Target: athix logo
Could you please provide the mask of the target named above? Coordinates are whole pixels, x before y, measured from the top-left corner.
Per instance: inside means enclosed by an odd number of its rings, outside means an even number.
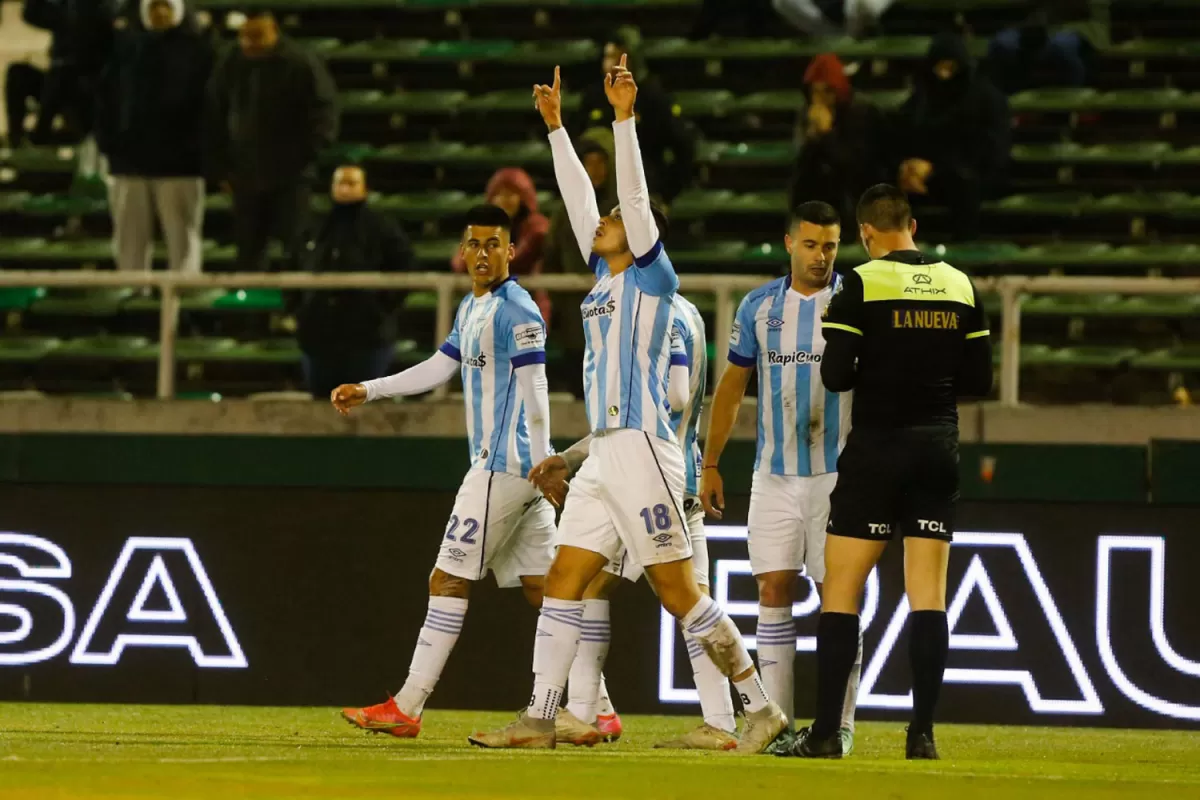
[[[912,280],[914,284],[923,285],[932,285],[932,278],[929,274],[917,273],[912,275]]]
[[[100,595],[89,613],[69,660],[76,665],[117,665],[127,647],[174,647],[186,649],[198,668],[246,668],[247,660],[191,539],[133,536],[126,541]],[[46,581],[61,581],[72,577],[72,565],[63,548],[42,537],[6,531],[0,534],[0,575],[11,568],[20,580],[0,577],[0,615],[18,619],[17,629],[0,633],[0,665],[27,665],[51,659],[65,650],[75,632],[75,606],[65,592]],[[46,598],[52,601],[57,610],[48,613]],[[123,616],[118,609],[128,603]]]
[[[585,305],[582,309],[582,320],[586,321],[594,317],[612,315],[615,311],[615,299],[609,299],[608,302],[598,305]]]
[[[487,357],[486,353],[481,353],[475,356],[463,356],[462,363],[465,366],[480,369],[486,368],[487,364]]]
[[[1169,641],[1165,618],[1167,540],[1160,536],[1097,536],[1094,633],[1100,663],[1087,666],[1023,533],[961,532],[955,534],[949,601],[947,609],[950,658],[944,681],[984,693],[1000,691],[992,687],[1007,686],[1018,688],[1033,714],[1102,716],[1106,709],[1092,677],[1110,681],[1119,693],[1152,714],[1182,720],[1200,720],[1200,694],[1175,686],[1181,700],[1164,699],[1162,685],[1145,676],[1167,674],[1200,679],[1200,662],[1181,655]],[[886,684],[898,688],[908,685],[902,650],[896,653],[909,612],[908,600],[901,594],[891,615],[880,617],[880,582],[873,571],[866,587],[861,624],[865,632],[878,617],[887,624],[863,671],[858,705],[867,708],[905,710],[912,708],[911,693],[895,693],[879,687]],[[660,621],[659,700],[668,703],[698,703],[696,690],[675,685],[676,621],[664,612]],[[758,614],[756,601],[729,599],[730,577],[751,572],[747,560],[715,558],[713,565],[713,597],[731,617],[751,620]],[[1115,625],[1116,612],[1140,601],[1127,590],[1143,580],[1148,560],[1147,630]],[[708,526],[709,541],[746,540],[745,527]],[[798,619],[819,612],[819,598],[811,590],[805,601],[792,608]],[[815,652],[815,637],[798,636],[797,651]],[[748,648],[755,649],[755,637],[743,636]],[[1133,647],[1144,636],[1151,648]],[[1005,576],[1003,581],[993,580],[992,573]]]
[[[808,364],[819,364],[822,359],[822,355],[818,353],[812,353],[805,351],[799,351],[787,353],[783,353],[770,349],[767,353],[767,359],[768,365],[775,366],[801,365]]]

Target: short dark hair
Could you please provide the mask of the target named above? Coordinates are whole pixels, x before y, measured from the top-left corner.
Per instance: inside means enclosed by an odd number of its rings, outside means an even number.
[[[897,187],[887,184],[878,184],[865,191],[858,204],[856,213],[858,225],[867,224],[882,232],[897,232],[907,230],[912,222],[911,206],[905,194]]]
[[[498,227],[511,234],[511,219],[506,211],[498,206],[491,204],[481,204],[473,207],[466,212],[464,226]]]
[[[806,222],[820,226],[841,225],[840,215],[832,205],[822,201],[813,200],[805,202],[797,206],[791,211],[789,221],[789,230],[802,222]]]

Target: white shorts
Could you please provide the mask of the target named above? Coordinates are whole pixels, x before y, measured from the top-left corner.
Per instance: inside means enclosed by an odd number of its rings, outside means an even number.
[[[684,498],[684,511],[690,543],[692,548],[692,558],[694,573],[697,583],[701,586],[708,586],[710,565],[704,525],[705,513],[702,505],[698,497],[689,495]],[[626,556],[627,551],[622,546],[620,554],[605,567],[605,571],[624,579],[635,583],[643,577],[644,569]]]
[[[748,548],[753,575],[758,575],[769,572],[806,570],[806,574],[815,582],[822,582],[825,573],[824,554],[826,531],[830,510],[830,495],[836,483],[837,472],[808,477],[780,476],[762,472],[753,474],[748,522]]]
[[[627,551],[626,559],[641,567],[684,560],[692,555],[683,509],[684,466],[682,453],[678,445],[637,430],[622,429],[598,434],[591,443],[589,456],[572,480],[554,544],[576,547],[597,553],[612,561],[620,558],[623,549]]]
[[[498,586],[506,588],[519,586],[521,576],[545,576],[551,563],[554,528],[554,509],[533,485],[519,476],[480,469],[471,469],[465,477],[458,493],[435,566],[443,572],[468,580],[481,580],[489,570],[493,571]]]

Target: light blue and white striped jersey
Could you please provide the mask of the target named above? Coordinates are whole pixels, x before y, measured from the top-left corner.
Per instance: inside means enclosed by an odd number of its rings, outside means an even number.
[[[533,466],[524,408],[514,371],[524,365],[545,362],[545,326],[539,310],[527,291],[510,278],[483,296],[467,295],[460,304],[450,336],[440,348],[441,352],[460,361],[472,468],[479,468],[526,477]]]
[[[592,431],[625,428],[639,430],[672,442],[677,441],[670,421],[667,392],[673,310],[672,301],[678,286],[678,278],[660,241],[620,275],[612,276],[605,260],[593,253],[589,261],[597,280],[581,307],[585,336],[584,381],[585,401]]]
[[[683,450],[685,469],[685,496],[698,496],[702,465],[702,456],[698,441],[698,428],[705,396],[708,366],[707,357],[707,346],[704,323],[697,308],[681,295],[676,294],[674,301],[675,315],[671,347],[671,364],[686,363],[689,371],[689,384],[688,401],[683,411],[671,414],[671,425],[682,438],[680,443]]]
[[[758,367],[758,428],[755,470],[782,476],[808,476],[837,471],[837,460],[850,429],[851,393],[828,393],[820,379],[820,363],[825,344],[820,319],[843,279],[835,273],[832,284],[809,298],[791,289],[791,276],[781,277],[745,296],[737,311],[729,348],[729,362],[745,367]]]

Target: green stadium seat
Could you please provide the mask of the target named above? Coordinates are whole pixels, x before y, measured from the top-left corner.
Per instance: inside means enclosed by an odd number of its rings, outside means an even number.
[[[1087,212],[1091,214],[1104,213],[1135,214],[1162,214],[1171,212],[1177,209],[1190,207],[1193,198],[1184,192],[1130,192],[1110,195],[1098,199],[1088,207]]]
[[[1200,57],[1200,43],[1193,41],[1173,39],[1138,39],[1129,40],[1111,45],[1103,51],[1105,56],[1135,59],[1194,58]]]
[[[788,39],[714,39],[699,41],[670,37],[647,42],[643,52],[650,61],[663,60],[683,60],[688,59],[716,61],[737,59],[744,60],[776,59],[802,56],[807,51],[799,41]]]
[[[0,212],[9,213],[23,211],[31,198],[31,195],[27,192],[0,192]]]
[[[228,291],[218,297],[213,298],[211,309],[221,311],[281,311],[284,307],[282,290],[270,288],[253,288],[251,289],[239,289]]]
[[[547,41],[530,41],[521,43],[503,58],[505,63],[512,64],[544,66],[548,68],[558,65],[566,66],[600,61],[600,49],[595,41],[588,39],[564,41],[559,40]],[[547,83],[552,79],[552,70],[547,77]],[[527,101],[530,95],[526,91]]]
[[[199,290],[180,290],[180,309],[185,311],[208,310],[213,309],[216,303],[229,293],[223,289],[201,289]],[[125,301],[121,307],[121,311],[148,312],[157,312],[161,307],[161,301],[156,292],[150,295],[138,294]]]
[[[416,53],[421,60],[471,61],[504,59],[516,49],[517,42],[509,40],[454,40],[426,43]]]
[[[1143,355],[1134,361],[1134,366],[1141,369],[1145,369],[1169,371],[1195,371],[1200,370],[1200,345],[1192,344],[1186,344],[1170,348],[1157,350]]]
[[[723,265],[739,265],[743,262],[747,244],[743,241],[727,240],[705,241],[699,248],[680,249],[672,250],[670,255],[674,265],[681,269],[698,269],[716,267]]]
[[[413,243],[413,250],[418,259],[423,262],[436,262],[444,269],[449,262],[454,252],[460,245],[460,241],[452,239],[438,240],[422,240]]]
[[[136,289],[125,287],[103,287],[74,289],[69,288],[48,290],[44,296],[33,301],[29,307],[30,314],[93,317],[113,316],[119,313],[124,302],[136,293]]]
[[[683,116],[698,117],[724,116],[737,104],[733,93],[727,90],[708,90],[702,91],[675,92],[674,99]]]
[[[1181,295],[1146,295],[1126,297],[1115,311],[1123,316],[1142,317],[1175,318],[1185,319],[1200,317],[1200,297]]]
[[[428,291],[417,291],[407,294],[403,303],[403,308],[405,311],[416,312],[422,311],[427,312],[434,312],[437,308],[437,296],[436,292]],[[447,261],[450,259],[447,254]]]
[[[239,361],[288,364],[299,362],[301,353],[295,338],[276,338],[249,342],[211,353],[208,360]]]
[[[530,88],[521,88],[496,91],[470,97],[462,102],[460,110],[481,113],[501,112],[520,113],[533,113]],[[578,93],[567,93],[563,98],[563,108],[567,111],[573,111],[579,108],[581,98]]]
[[[233,351],[238,345],[237,341],[231,338],[219,337],[187,337],[176,340],[175,357],[177,361],[195,361],[218,360],[222,354]],[[152,347],[157,354],[158,348],[157,344]]]
[[[156,350],[146,337],[133,335],[116,335],[102,334],[100,335],[77,338],[66,342],[45,355],[58,358],[88,359],[118,361],[147,360],[155,358]]]
[[[1052,242],[1030,246],[1023,249],[1016,257],[1017,263],[1025,266],[1054,267],[1082,264],[1090,264],[1108,258],[1113,250],[1110,244],[1102,242]]]
[[[545,141],[536,140],[522,142],[494,144],[481,144],[468,147],[446,160],[449,163],[499,167],[504,166],[526,166],[539,165],[548,166],[552,164],[551,150]]]
[[[857,40],[848,37],[831,41],[818,41],[816,52],[832,51],[843,58],[856,58],[886,60],[893,59],[916,59],[926,57],[931,38],[922,36],[884,36]]]
[[[96,213],[104,213],[107,209],[107,201],[101,198],[62,194],[44,194],[46,195],[30,196],[19,210],[26,214],[33,216],[80,216]]]
[[[737,199],[727,210],[731,212],[762,214],[776,213],[782,217],[788,213],[788,197],[786,191],[775,191],[771,192],[747,192],[740,195]]]
[[[1165,164],[1186,165],[1200,165],[1200,145],[1190,147],[1172,150],[1163,155],[1162,160]]]
[[[1021,368],[1043,366],[1053,363],[1055,352],[1053,348],[1044,344],[1022,344],[1020,348],[1019,363]],[[993,363],[998,366],[1002,361],[1002,348],[997,346],[992,349]]]
[[[1011,111],[1015,113],[1022,112],[1064,112],[1089,110],[1096,105],[1099,94],[1096,90],[1088,88],[1046,88],[1024,91],[1012,96],[1009,101]]]
[[[1185,92],[1176,88],[1114,90],[1099,95],[1092,107],[1098,110],[1117,111],[1152,112],[1174,110],[1200,109],[1200,95]]]
[[[1082,345],[1062,348],[1054,353],[1053,363],[1067,367],[1074,367],[1108,369],[1116,368],[1124,362],[1128,362],[1138,356],[1139,352],[1136,348],[1120,346],[1088,345]]]
[[[1145,266],[1192,265],[1200,263],[1200,245],[1188,243],[1155,243],[1147,244],[1125,245],[1112,250],[1111,255],[1112,260],[1125,264],[1133,264]]]
[[[323,152],[320,157],[320,163],[327,166],[337,166],[345,164],[361,164],[375,157],[375,148],[368,144],[349,142],[343,142],[334,145]]]
[[[413,142],[411,143],[395,143],[379,149],[375,151],[372,157],[372,161],[411,163],[440,163],[453,160],[468,147],[462,142]]]
[[[693,219],[706,217],[728,208],[734,203],[736,196],[731,190],[706,190],[693,189],[684,192],[676,198],[671,207],[671,215],[673,219]]]
[[[1095,163],[1156,163],[1164,160],[1173,150],[1170,142],[1154,141],[1140,141],[1119,143],[1102,144],[1086,149],[1082,160]]]
[[[0,335],[0,362],[30,362],[39,360],[61,346],[61,341],[58,337],[30,334]]]
[[[1022,313],[1031,316],[1105,316],[1117,309],[1122,301],[1122,296],[1118,294],[1094,294],[1092,295],[1039,295],[1026,299],[1022,306]]]
[[[1086,211],[1095,201],[1091,194],[1071,191],[1012,195],[995,202],[990,202],[984,205],[992,213],[1046,216],[1076,216]]]
[[[0,148],[0,166],[10,168],[18,172],[55,173],[73,173],[76,165],[76,151],[69,147],[22,147],[16,149]]]
[[[1014,263],[1021,255],[1021,249],[1016,243],[999,241],[997,242],[981,242],[945,245],[925,246],[921,248],[957,267],[973,267],[991,265],[1008,265]]]
[[[742,260],[749,262],[764,262],[766,268],[774,270],[779,264],[788,262],[789,256],[782,242],[768,242],[757,245],[749,246],[743,251]]]
[[[430,47],[431,43],[426,40],[414,39],[370,39],[327,49],[323,55],[327,61],[367,61],[372,62],[395,61],[412,61],[423,57],[423,51]]]
[[[464,214],[481,199],[476,196],[459,191],[444,191],[413,194],[383,196],[373,203],[373,207],[380,211],[388,212],[403,220],[437,220],[448,216]]]
[[[339,97],[339,108],[344,113],[392,114],[423,115],[452,114],[468,99],[468,93],[461,91],[415,91],[387,93],[379,90],[359,90],[341,93]]]
[[[911,93],[907,90],[875,90],[873,91],[862,91],[856,95],[884,110],[896,110],[907,101]]]
[[[0,291],[0,311],[19,311],[27,309],[33,302],[45,296],[46,289],[39,287],[2,287]]]
[[[758,92],[747,95],[737,102],[736,107],[737,111],[752,112],[774,112],[790,114],[796,114],[806,103],[804,91],[772,91]]]

